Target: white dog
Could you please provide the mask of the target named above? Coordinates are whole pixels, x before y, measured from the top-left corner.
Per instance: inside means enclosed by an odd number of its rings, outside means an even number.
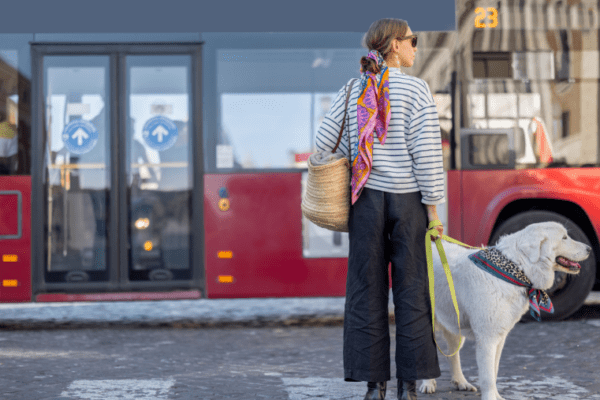
[[[477,251],[446,242],[442,242],[444,247],[452,273],[460,315],[461,335],[476,341],[476,356],[482,400],[503,400],[497,391],[496,382],[500,357],[508,333],[529,309],[528,288],[509,283],[476,266],[467,256]],[[579,261],[583,261],[590,255],[591,247],[573,240],[567,235],[567,231],[561,224],[554,222],[545,222],[530,225],[518,232],[501,238],[495,248],[522,270],[536,289],[548,290],[553,284],[555,270],[576,275],[580,270]],[[446,340],[449,354],[456,350],[463,339],[459,334],[456,315],[441,262],[434,246],[435,294],[435,330],[442,333]],[[459,352],[449,358],[453,383],[459,390],[476,391],[475,387],[466,380],[461,369]],[[436,379],[422,381],[420,388],[421,393],[434,393],[436,388]]]

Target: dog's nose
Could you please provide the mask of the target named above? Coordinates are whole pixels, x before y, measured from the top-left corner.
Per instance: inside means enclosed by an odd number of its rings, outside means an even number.
[[[586,245],[587,254],[589,255],[591,252],[591,247]]]

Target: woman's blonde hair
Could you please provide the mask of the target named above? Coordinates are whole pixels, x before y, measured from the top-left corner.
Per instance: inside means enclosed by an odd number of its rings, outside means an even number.
[[[408,24],[405,20],[389,18],[378,20],[371,24],[370,28],[363,37],[362,42],[362,46],[370,50],[375,50],[379,52],[384,60],[390,52],[392,47],[392,41],[399,37],[404,37],[408,29]],[[374,60],[363,56],[361,59],[361,67],[362,71],[369,71],[375,73],[380,73],[378,65]]]

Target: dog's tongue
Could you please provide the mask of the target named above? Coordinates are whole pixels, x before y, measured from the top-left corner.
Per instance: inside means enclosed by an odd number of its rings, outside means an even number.
[[[574,268],[579,269],[581,268],[580,264],[577,263],[569,260],[563,257],[558,257],[558,259],[562,265],[566,266],[570,268]]]

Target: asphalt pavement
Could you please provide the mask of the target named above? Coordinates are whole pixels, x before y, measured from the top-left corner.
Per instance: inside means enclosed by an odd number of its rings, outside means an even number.
[[[207,327],[229,327],[328,326],[340,325],[343,321],[344,297],[322,297],[320,298],[274,298],[228,299],[167,300],[153,301],[107,301],[70,303],[66,302],[53,302],[0,304],[0,329],[55,329],[78,328],[115,327],[188,327],[192,328]],[[585,304],[589,306],[600,304],[600,292],[592,292]],[[393,319],[393,307],[390,300],[390,314]]]
[[[363,399],[365,384],[343,382],[342,351],[344,297],[325,298],[203,299],[199,300],[0,304],[0,399],[13,400],[168,400],[245,400],[249,399],[326,400]],[[594,292],[585,305],[569,321],[519,324],[509,334],[500,365],[498,388],[506,400],[600,400],[600,378],[598,374],[597,351],[600,345],[600,296]],[[436,394],[419,395],[419,399],[452,400],[476,400],[481,398],[480,392],[459,392],[451,385],[448,361],[440,355],[441,376]],[[463,372],[472,385],[479,386],[474,343],[468,340],[461,352]],[[396,381],[391,380],[388,399],[395,399]],[[390,335],[395,336],[395,326],[390,324]],[[393,356],[395,347],[392,340],[390,352]],[[214,329],[176,329],[210,327]]]
[[[362,400],[367,386],[364,382],[350,383],[343,381],[343,326],[298,327],[186,329],[168,328],[145,328],[71,329],[0,331],[0,399],[7,400],[274,400]],[[597,350],[600,346],[600,320],[581,318],[567,321],[519,323],[509,334],[500,362],[498,389],[505,400],[600,400],[600,376],[598,372]],[[452,384],[448,360],[439,355],[441,375],[437,380],[437,391],[433,394],[419,394],[419,400],[481,400],[481,392],[458,392]],[[466,341],[461,353],[462,368],[466,378],[478,388],[479,384],[474,341]],[[388,400],[396,399],[396,379],[389,381]],[[396,342],[392,339],[390,351],[393,360]],[[390,337],[395,337],[395,326],[390,324]],[[600,306],[586,306],[597,314]],[[392,360],[391,375],[395,377],[395,364]],[[448,353],[444,342],[439,344]]]

